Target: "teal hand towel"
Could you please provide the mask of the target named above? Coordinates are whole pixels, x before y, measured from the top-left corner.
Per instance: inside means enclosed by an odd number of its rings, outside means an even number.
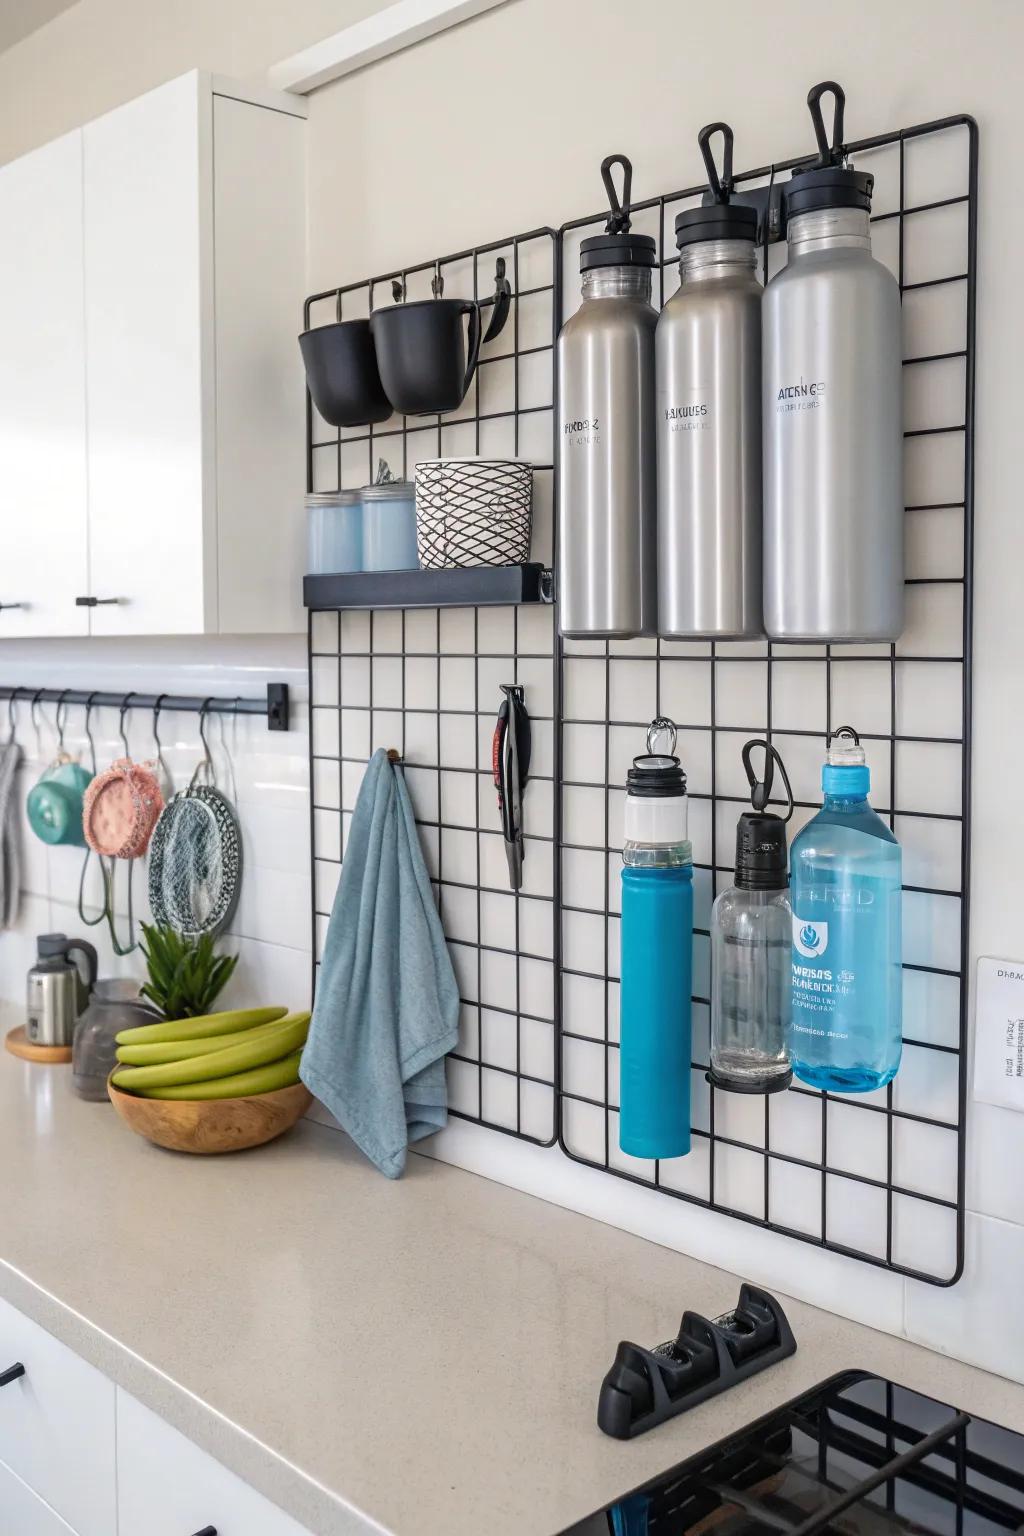
[[[421,850],[411,802],[402,772],[381,748],[368,765],[352,819],[338,889],[328,927],[309,1036],[299,1072],[309,1090],[323,1102],[365,1154],[388,1177],[397,1178],[404,1169],[408,1145],[442,1128],[448,1120],[444,1057],[457,1043],[459,1004],[458,988]]]

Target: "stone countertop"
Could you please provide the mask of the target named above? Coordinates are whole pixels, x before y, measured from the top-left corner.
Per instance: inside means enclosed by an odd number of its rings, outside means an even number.
[[[430,1159],[414,1156],[402,1181],[386,1181],[336,1132],[306,1121],[276,1144],[245,1154],[212,1159],[167,1153],[133,1136],[108,1106],[81,1102],[72,1094],[69,1069],[36,1066],[0,1057],[0,1161],[5,1171],[0,1243],[0,1293],[319,1536],[383,1529],[397,1536],[548,1536],[842,1368],[862,1367],[1023,1431],[1024,1388],[796,1301],[782,1298],[799,1343],[796,1356],[634,1442],[612,1442],[595,1427],[597,1388],[622,1336],[647,1344],[672,1335],[684,1306],[717,1316],[736,1301],[737,1278],[582,1216]]]

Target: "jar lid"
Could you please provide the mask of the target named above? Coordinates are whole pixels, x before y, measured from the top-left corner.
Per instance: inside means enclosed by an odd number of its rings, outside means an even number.
[[[413,481],[400,481],[396,480],[365,487],[358,494],[363,501],[386,501],[411,500],[415,498],[415,486]]]
[[[335,491],[307,493],[305,497],[305,507],[310,508],[323,506],[346,505],[358,504],[363,496],[360,490],[347,489]]]

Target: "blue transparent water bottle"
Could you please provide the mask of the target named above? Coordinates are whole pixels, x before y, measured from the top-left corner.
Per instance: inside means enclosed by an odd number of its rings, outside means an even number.
[[[899,1068],[902,1047],[901,848],[890,830],[869,805],[870,774],[857,733],[847,726],[833,734],[822,771],[823,807],[794,840],[791,851],[791,896],[793,915],[791,1052],[794,1073],[803,1083],[831,1092],[869,1092],[890,1082]]]
[[[692,853],[687,831],[686,777],[674,752],[676,731],[672,722],[659,717],[648,731],[648,755],[636,757],[627,775],[622,882],[620,1029],[620,1148],[637,1158],[660,1159],[682,1156],[690,1151],[691,997],[693,912]],[[670,753],[660,754],[654,750],[659,734],[671,734]]]

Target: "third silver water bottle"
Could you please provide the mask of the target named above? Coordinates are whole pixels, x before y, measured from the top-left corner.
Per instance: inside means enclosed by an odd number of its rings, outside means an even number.
[[[731,202],[733,133],[726,123],[713,123],[697,135],[709,177],[710,204],[681,212],[674,223],[680,258],[680,287],[663,309],[656,332],[658,476],[659,632],[666,637],[727,639],[762,634],[761,351],[761,288],[755,273],[758,221],[755,209]],[[723,171],[719,176],[708,141],[720,131],[724,138]]]
[[[563,326],[558,342],[560,459],[558,522],[559,627],[563,635],[573,637],[626,637],[657,634],[656,517],[654,395],[654,338],[658,315],[651,303],[652,271],[657,261],[654,238],[629,232],[631,163],[623,156],[610,156],[601,168],[612,209],[604,233],[584,239],[580,254],[583,305]],[[623,166],[624,186],[620,204],[610,174],[614,163]]]
[[[788,245],[787,265],[768,283],[763,302],[764,531],[764,619],[769,637],[786,640],[894,641],[904,626],[900,295],[895,277],[872,256],[869,226],[873,176],[843,164],[842,136],[844,93],[833,81],[814,86],[808,97],[819,150],[818,162],[796,169],[783,188],[783,209]],[[827,91],[835,98],[833,145],[829,146],[819,103]]]

